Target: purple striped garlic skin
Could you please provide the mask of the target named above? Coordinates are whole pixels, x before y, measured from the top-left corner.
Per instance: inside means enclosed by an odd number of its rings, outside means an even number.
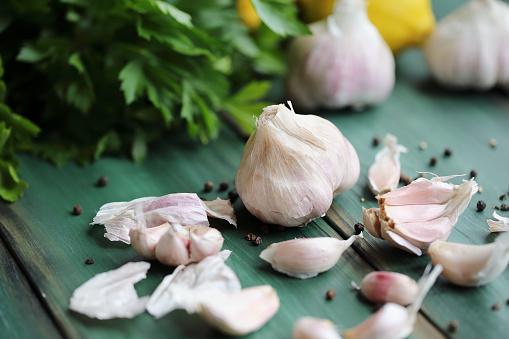
[[[459,217],[470,203],[471,198],[477,191],[478,187],[473,178],[458,186],[445,182],[455,176],[448,177],[436,177],[430,180],[421,177],[409,185],[377,197],[380,208],[363,209],[363,220],[367,231],[372,235],[385,240],[393,246],[418,255],[422,254],[434,240],[446,240],[450,234]]]

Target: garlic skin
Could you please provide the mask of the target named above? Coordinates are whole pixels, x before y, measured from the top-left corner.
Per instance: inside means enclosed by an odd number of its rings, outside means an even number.
[[[427,293],[431,288],[442,271],[442,267],[438,265],[430,272],[429,265],[418,283],[418,292],[416,297],[412,304],[408,307],[404,307],[398,304],[392,303],[387,303],[362,323],[353,328],[346,330],[342,333],[344,339],[402,339],[407,337],[412,333],[415,322],[417,318],[417,314]]]
[[[401,273],[381,271],[376,271],[368,274],[363,278],[360,287],[360,291],[366,299],[374,303],[395,303],[403,306],[407,306],[415,300],[418,292],[418,285],[413,279]]]
[[[260,253],[260,258],[270,263],[275,270],[293,277],[301,279],[305,279],[317,276],[319,273],[324,272],[332,268],[338,261],[345,250],[358,238],[363,236],[353,235],[347,240],[340,240],[336,238],[328,237],[304,238],[290,240],[272,244]]]
[[[375,26],[369,20],[366,10],[366,4],[364,0],[337,0],[332,14],[326,19],[313,24],[309,27],[313,34],[309,36],[298,37],[294,40],[289,53],[291,58],[286,83],[288,95],[295,105],[301,109],[311,110],[320,107],[335,109],[351,106],[357,109],[378,104],[386,99],[394,88],[395,72],[395,66],[393,54]]]
[[[399,183],[401,170],[400,157],[400,153],[405,153],[409,150],[403,146],[397,143],[397,138],[391,134],[387,134],[384,139],[384,148],[376,154],[374,163],[371,166],[368,171],[368,183],[371,190],[375,195],[382,194],[395,190]]]
[[[491,232],[502,232],[509,231],[509,218],[507,217],[503,217],[499,215],[494,211],[493,215],[493,219],[494,218],[498,220],[487,220],[488,225]]]
[[[150,265],[148,262],[130,262],[117,269],[102,273],[96,275],[75,290],[70,300],[69,309],[86,315],[89,317],[103,320],[117,318],[132,318],[143,312],[149,296],[139,298],[135,289],[134,284],[145,278]]]
[[[480,286],[489,283],[500,275],[506,268],[509,263],[509,232],[497,237],[494,243],[483,245],[473,245],[447,242],[438,240],[431,244],[429,248],[428,253],[434,265],[441,265],[444,267],[442,274],[445,278],[456,285],[465,286]]]
[[[377,197],[380,208],[373,208],[366,210],[363,206],[363,220],[366,230],[373,236],[386,240],[391,245],[420,256],[434,240],[446,240],[457,221],[459,216],[466,208],[470,202],[471,198],[477,191],[478,187],[473,178],[460,185],[455,185],[445,182],[455,176],[448,177],[435,177],[430,180],[424,178],[420,178],[414,181],[409,185]]]
[[[121,241],[127,244],[132,243],[129,234],[131,228],[137,228],[137,216],[143,215],[145,219],[145,225],[147,229],[159,226],[165,223],[174,224],[185,226],[195,225],[208,226],[209,224],[207,216],[224,219],[236,227],[236,219],[234,211],[229,200],[222,200],[218,198],[214,201],[203,201],[194,193],[176,193],[167,195],[160,197],[146,197],[137,199],[127,202],[116,202],[108,203],[102,206],[90,225],[99,224],[103,224],[106,230],[105,237],[112,241]],[[142,211],[136,214],[135,210]]]
[[[334,324],[330,321],[325,319],[321,319],[312,317],[301,317],[295,324],[292,331],[292,339],[342,339],[336,330],[335,331]]]
[[[257,128],[250,137],[245,147],[241,163],[236,176],[236,188],[245,206],[249,212],[266,223],[282,225],[288,227],[305,226],[312,220],[325,214],[330,207],[334,196],[351,188],[358,180],[360,169],[359,159],[355,150],[350,143],[333,124],[322,118],[312,115],[298,115],[281,104],[266,107],[256,122]]]
[[[433,75],[438,82],[447,87],[463,89],[468,88],[484,90],[499,86],[509,90],[509,5],[497,0],[471,0],[439,22],[426,44],[424,49],[426,60]]]
[[[280,305],[280,300],[275,290],[269,285],[263,285],[243,289],[240,291],[230,294],[226,294],[219,292],[211,293],[209,297],[203,300],[198,313],[203,318],[210,324],[222,332],[229,335],[236,336],[242,336],[255,331],[259,329],[277,313]]]

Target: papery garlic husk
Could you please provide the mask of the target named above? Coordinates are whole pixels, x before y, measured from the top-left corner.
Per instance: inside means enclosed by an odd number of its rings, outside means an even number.
[[[375,26],[369,21],[366,11],[366,4],[364,0],[336,0],[333,13],[326,19],[309,26],[313,35],[298,37],[294,40],[290,49],[290,64],[286,82],[287,91],[290,98],[298,108],[311,110],[320,107],[336,109],[351,106],[358,108],[375,105],[385,100],[393,89],[395,77],[395,66],[393,54]]]
[[[368,274],[363,278],[360,286],[360,290],[364,297],[368,300],[375,303],[385,303],[389,302],[398,304],[403,306],[407,306],[415,300],[418,292],[418,286],[416,281],[403,274],[395,272],[380,271],[376,271]]]
[[[303,238],[285,241],[272,244],[260,253],[260,258],[270,263],[275,270],[293,277],[301,279],[305,279],[313,277],[332,268],[338,261],[345,250],[358,238],[363,236],[353,235],[347,240],[342,240],[330,237]]]
[[[202,301],[198,314],[202,317],[210,324],[227,335],[240,336],[256,331],[268,322],[278,311],[280,303],[276,290],[269,285],[263,285],[243,289],[240,291],[229,294],[225,294],[219,291],[215,293],[211,293],[209,297]]]
[[[295,324],[292,331],[292,339],[341,339],[341,337],[336,330],[334,324],[330,320],[311,317],[301,317]]]
[[[220,232],[216,229],[204,226],[183,226],[176,224],[172,224],[166,233],[162,235],[155,248],[155,256],[161,263],[172,266],[183,265],[193,262],[198,262],[208,256],[217,254],[221,250],[224,240]]]
[[[468,88],[484,90],[499,86],[509,89],[509,5],[497,0],[472,0],[441,20],[425,45],[424,51],[430,70],[437,81],[446,86],[454,88]]]
[[[448,280],[456,285],[467,286],[480,286],[489,283],[500,275],[506,268],[509,262],[509,233],[498,236],[494,243],[483,245],[476,245],[447,242],[438,240],[431,244],[429,248],[428,253],[434,265],[439,264],[443,266],[443,270],[442,275]]]
[[[137,223],[134,209],[141,208],[146,220],[146,228],[148,229],[159,226],[165,223],[187,226],[196,225],[205,226],[209,225],[207,215],[212,217],[224,219],[236,227],[236,219],[234,211],[229,200],[222,200],[218,198],[214,201],[203,201],[194,193],[176,193],[167,195],[160,197],[148,197],[136,199],[128,202],[115,202],[106,204],[102,206],[91,224],[103,224],[106,230],[105,237],[112,241],[121,241],[128,244],[131,242],[129,232],[131,228],[137,228]]]
[[[442,267],[438,264],[430,273],[428,266],[418,284],[418,292],[416,298],[410,306],[406,307],[393,303],[387,303],[362,323],[353,328],[346,330],[342,333],[344,339],[401,339],[405,338],[411,334],[416,320],[418,312],[426,295],[431,288],[442,271]]]
[[[333,124],[322,118],[312,115],[298,115],[281,104],[266,107],[256,122],[257,129],[250,137],[245,147],[242,160],[236,176],[236,188],[246,208],[254,215],[266,223],[283,225],[289,227],[306,225],[312,220],[325,214],[330,207],[334,196],[351,188],[357,181],[360,170],[359,160],[356,151],[350,143]]]
[[[507,217],[503,217],[494,212],[492,217],[498,220],[487,220],[489,227],[490,231],[493,232],[502,232],[509,231],[509,218]]]
[[[207,257],[198,263],[178,266],[171,275],[166,276],[150,297],[146,307],[148,312],[156,318],[160,318],[176,309],[184,309],[187,313],[192,314],[198,312],[202,301],[218,291],[228,294],[242,290],[241,285],[236,273],[224,263],[232,251],[224,250],[217,254]]]
[[[401,166],[399,158],[400,158],[400,153],[405,153],[408,151],[404,146],[397,144],[397,138],[391,134],[387,134],[384,139],[384,148],[376,154],[375,160],[368,171],[368,183],[371,190],[375,195],[387,193],[396,189],[400,180]]]
[[[87,315],[88,317],[100,319],[125,318],[132,318],[141,313],[145,310],[145,306],[148,300],[148,296],[139,298],[133,284],[145,278],[150,265],[148,262],[132,262],[124,265],[117,269],[102,273],[96,275],[75,290],[70,300],[69,309]]]
[[[380,208],[363,209],[363,219],[366,230],[373,236],[384,239],[391,245],[421,256],[433,241],[447,239],[457,221],[459,216],[466,208],[470,202],[471,198],[477,191],[478,187],[473,178],[458,186],[445,182],[455,176],[448,177],[435,177],[430,180],[424,178],[420,178],[414,181],[409,185],[377,197]]]

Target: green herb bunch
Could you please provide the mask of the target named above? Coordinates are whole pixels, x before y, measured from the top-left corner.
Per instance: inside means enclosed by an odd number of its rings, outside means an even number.
[[[3,58],[5,71],[4,79],[9,90],[4,98],[16,115],[5,105],[0,108],[1,197],[12,202],[21,196],[22,189],[13,190],[4,178],[9,176],[11,182],[18,180],[16,173],[19,164],[14,157],[14,152],[28,149],[59,166],[72,159],[84,164],[106,153],[129,152],[135,162],[146,158],[148,143],[175,128],[186,127],[190,136],[205,143],[218,135],[221,115],[232,121],[248,134],[253,128],[252,116],[261,113],[262,103],[270,84],[257,78],[284,73],[284,63],[277,47],[285,36],[307,33],[307,28],[296,19],[296,10],[289,0],[251,0],[266,26],[251,34],[238,15],[235,0],[109,0],[11,0],[0,3],[0,54]],[[38,125],[41,129],[40,136],[31,141],[39,132]]]

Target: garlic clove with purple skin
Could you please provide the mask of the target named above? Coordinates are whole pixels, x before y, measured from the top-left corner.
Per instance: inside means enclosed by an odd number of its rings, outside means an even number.
[[[272,244],[260,253],[260,258],[270,263],[275,270],[295,278],[305,279],[317,276],[319,273],[324,272],[335,266],[342,254],[356,239],[363,236],[353,235],[347,240],[342,240],[330,237],[303,238],[285,241]]]
[[[507,217],[503,217],[499,215],[494,211],[493,214],[493,218],[497,219],[495,220],[487,220],[489,227],[490,231],[493,232],[502,232],[509,231],[509,218]]]
[[[393,54],[375,26],[370,21],[366,12],[366,2],[362,0],[337,0],[332,14],[326,19],[309,26],[313,34],[309,36],[297,37],[293,42],[290,49],[290,63],[289,70],[286,80],[286,87],[289,97],[299,109],[311,110],[320,107],[335,109],[351,106],[357,109],[378,104],[386,99],[393,89],[395,77],[395,66]]]
[[[400,180],[401,165],[400,162],[400,153],[405,153],[408,151],[404,146],[397,144],[397,138],[388,133],[384,139],[384,148],[376,154],[374,163],[371,166],[368,171],[368,183],[371,190],[375,195],[387,193],[396,189]]]
[[[336,330],[333,323],[329,320],[316,318],[312,317],[301,317],[295,324],[292,331],[292,339],[341,339],[341,337]]]
[[[297,114],[281,104],[266,107],[256,122],[257,128],[250,137],[245,147],[241,163],[236,176],[236,188],[245,206],[250,213],[267,223],[291,227],[307,225],[311,220],[323,216],[331,206],[333,197],[351,188],[357,181],[360,170],[359,160],[356,152],[350,143],[332,123],[318,116]]]
[[[398,304],[404,306],[411,304],[416,298],[418,291],[418,285],[413,279],[403,274],[395,272],[376,271],[368,274],[363,278],[360,287],[360,291],[366,299],[374,303],[385,303],[389,302]]]
[[[425,251],[432,242],[439,239],[443,240],[447,239],[459,216],[467,207],[473,194],[477,192],[477,183],[472,179],[460,185],[455,185],[445,182],[452,177],[436,177],[430,180],[421,177],[409,185],[377,197],[380,207],[367,210],[363,208],[363,219],[366,230],[372,235],[384,239],[392,245],[418,255],[422,255],[422,251]]]

